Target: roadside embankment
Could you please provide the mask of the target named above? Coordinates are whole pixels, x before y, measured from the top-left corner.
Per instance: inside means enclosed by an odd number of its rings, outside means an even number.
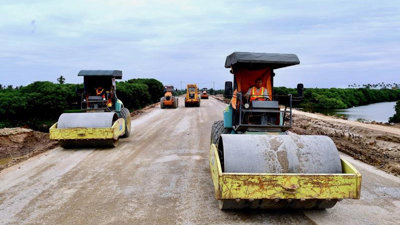
[[[49,139],[49,133],[46,133],[18,127],[19,128],[6,128],[0,129],[0,171],[6,168],[25,160],[38,154],[54,148],[58,145],[58,141],[53,141]],[[131,116],[133,119],[159,105],[159,103],[155,103],[144,107],[143,109],[132,111]]]
[[[326,135],[333,139],[339,151],[343,152],[353,157],[378,168],[396,175],[400,176],[400,129],[395,127],[371,124],[366,124],[358,122],[344,120],[318,114],[304,112],[296,110],[293,110],[293,128],[290,130],[298,134],[317,135]]]
[[[57,146],[57,142],[49,140],[49,133],[38,132],[30,129],[20,128],[4,128],[0,130],[0,170],[20,162],[40,153],[44,152]]]

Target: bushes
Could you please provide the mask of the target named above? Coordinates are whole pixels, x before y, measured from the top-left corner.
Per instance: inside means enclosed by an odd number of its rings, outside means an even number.
[[[76,91],[83,88],[83,84],[55,84],[51,82],[35,82],[27,86],[15,88],[10,87],[0,89],[0,128],[4,127],[27,126],[35,130],[48,131],[49,126],[53,124],[58,118],[60,114],[67,110],[80,109],[81,96]],[[163,84],[157,80],[153,79],[136,79],[125,82],[117,82],[117,97],[122,100],[125,106],[130,109],[139,109],[147,105],[158,101],[163,93]]]
[[[142,84],[147,85],[148,89],[148,92],[150,96],[150,104],[158,102],[161,97],[163,96],[164,90],[164,85],[159,81],[155,79],[148,79],[140,78],[138,79],[131,79],[127,81],[127,83],[136,84]]]
[[[53,123],[65,109],[71,109],[74,102],[78,101],[77,100],[75,89],[81,85],[70,84],[66,85],[56,84],[49,82],[35,82],[27,86],[16,89],[4,89],[0,91],[0,127],[27,126],[37,130],[47,130],[49,124]]]
[[[117,97],[123,102],[125,107],[129,109],[139,109],[147,105],[148,105],[151,100],[151,95],[150,95],[148,86],[144,84],[139,83],[119,82],[117,84]]]
[[[400,100],[398,101],[397,102],[395,106],[395,112],[396,112],[394,116],[389,118],[389,122],[392,123],[400,123]]]

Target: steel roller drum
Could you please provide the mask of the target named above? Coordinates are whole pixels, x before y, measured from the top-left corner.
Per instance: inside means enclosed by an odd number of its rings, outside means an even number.
[[[94,112],[92,113],[65,113],[61,114],[58,120],[57,127],[58,128],[107,128],[112,127],[113,123],[118,117],[115,112]]]
[[[223,153],[224,165],[224,172],[241,173],[342,173],[341,163],[338,151],[332,140],[328,136],[308,135],[298,135],[291,133],[286,135],[226,134],[222,134]]]

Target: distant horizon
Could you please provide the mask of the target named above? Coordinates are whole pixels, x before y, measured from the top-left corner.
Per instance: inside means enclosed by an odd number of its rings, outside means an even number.
[[[296,83],[303,83],[305,87],[331,88],[344,88],[353,83],[400,83],[398,56],[400,49],[400,4],[394,0],[379,2],[370,0],[364,1],[322,1],[312,0],[297,2],[290,1],[268,2],[257,0],[248,2],[234,1],[154,1],[112,1],[100,0],[95,3],[91,1],[63,0],[21,1],[3,0],[0,9],[0,85],[24,86],[35,81],[55,81],[62,74],[68,83],[80,83],[82,79],[76,76],[80,69],[118,69],[124,71],[124,79],[143,78],[155,78],[166,84],[180,87],[181,83],[196,83],[203,86],[223,89],[225,81],[233,79],[228,69],[224,68],[225,57],[235,51],[281,53],[294,53],[300,58],[300,65],[279,69],[275,81],[275,86],[296,87]]]
[[[368,88],[364,85],[369,85],[367,84],[356,84],[357,86],[348,87],[350,86],[344,87],[303,87],[306,88],[316,88],[320,89],[339,88]],[[400,83],[393,83],[389,84],[387,83],[383,83],[386,85],[390,85],[394,84],[398,86],[397,87],[391,86],[385,87],[381,86],[377,87],[367,87],[370,89],[374,89],[378,90],[383,89],[392,89],[392,88],[396,89],[400,89]],[[46,82],[59,83],[58,81],[54,82],[55,81],[44,80],[42,81],[33,81],[33,82],[26,85],[18,85],[16,86],[12,85],[13,90],[14,89],[22,86],[22,87],[26,86],[35,82]],[[117,82],[122,82],[127,81],[131,79],[157,79],[153,77],[143,77],[141,78],[134,78],[117,80]],[[179,86],[174,86],[174,89],[183,90],[185,90],[186,85],[191,83],[187,83],[183,84],[182,82],[182,87],[181,89],[179,84]],[[200,84],[196,83],[199,87],[200,89],[204,88],[211,89],[214,87],[201,86]],[[63,84],[83,84],[83,79],[82,82],[73,83],[67,82],[69,81],[64,81],[65,83]],[[296,88],[298,87],[294,87],[280,86],[274,85],[274,87]],[[6,88],[10,85],[0,84],[4,88]],[[216,88],[213,90],[222,90],[225,88]],[[163,83],[164,87],[165,86],[170,84]],[[375,84],[370,84],[373,85],[377,85]],[[353,85],[355,84],[350,84]]]

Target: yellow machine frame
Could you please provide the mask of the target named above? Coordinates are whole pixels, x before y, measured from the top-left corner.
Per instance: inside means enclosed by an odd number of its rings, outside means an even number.
[[[198,88],[196,84],[188,84],[187,87],[186,96],[185,94],[186,98],[185,96],[185,102],[191,104],[200,102],[200,97]],[[195,97],[194,99],[190,99],[189,96],[189,92],[190,94],[189,88],[195,88]]]
[[[76,140],[105,139],[112,139],[116,140],[125,133],[125,121],[123,118],[119,118],[119,119],[115,121],[112,127],[106,128],[57,128],[57,122],[50,128],[50,139],[57,140]]]
[[[302,174],[288,173],[284,174],[250,173],[223,173],[216,145],[212,144],[210,150],[210,167],[215,191],[215,195],[218,200],[231,199],[298,199],[302,200],[311,199],[346,199],[344,198],[356,199],[360,199],[361,181],[361,174],[347,161],[341,159],[343,173],[339,174]]]

